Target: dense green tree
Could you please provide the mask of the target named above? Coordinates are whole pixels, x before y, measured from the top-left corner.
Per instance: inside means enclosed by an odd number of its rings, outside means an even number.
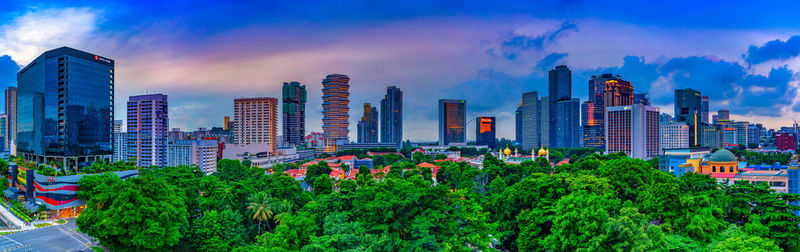
[[[219,213],[215,210],[205,212],[202,217],[195,221],[192,229],[192,233],[194,238],[193,243],[193,247],[198,251],[230,251],[237,247],[245,245],[246,237],[246,232],[242,223],[243,219],[241,215],[233,210],[227,209]]]
[[[559,251],[568,251],[585,250],[589,251],[604,250],[603,245],[608,238],[605,232],[605,228],[606,222],[608,222],[612,212],[618,207],[619,201],[615,199],[609,199],[602,196],[583,191],[576,191],[560,199],[554,208],[555,215],[552,218],[552,225],[551,234],[546,237],[543,244],[548,248]]]
[[[314,181],[313,186],[314,192],[316,195],[323,194],[329,194],[332,192],[333,188],[333,183],[332,179],[328,176],[318,176]]]
[[[81,231],[99,240],[102,245],[114,250],[127,251],[162,251],[177,244],[182,235],[182,231],[188,227],[186,206],[182,199],[175,193],[177,189],[161,178],[146,175],[132,178],[120,183],[113,184],[104,191],[91,196],[87,202],[85,209],[76,222]]]
[[[114,172],[108,172],[103,174],[97,175],[89,175],[81,177],[78,183],[78,189],[77,197],[78,199],[87,200],[91,199],[91,197],[110,190],[113,187],[122,182],[122,181]]]
[[[332,170],[329,166],[326,161],[322,161],[318,163],[319,164],[309,166],[307,169],[305,179],[306,177],[306,181],[310,184],[313,184],[316,180],[318,176],[329,176]]]
[[[261,234],[261,226],[262,222],[270,220],[274,214],[273,210],[275,207],[275,203],[273,199],[265,192],[257,192],[248,198],[248,209],[252,215],[252,219],[258,221],[258,233]],[[272,231],[268,224],[268,228]]]

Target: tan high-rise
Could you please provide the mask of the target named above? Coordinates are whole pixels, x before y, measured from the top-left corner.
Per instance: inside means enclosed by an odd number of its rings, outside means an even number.
[[[258,98],[240,98],[234,100],[234,119],[235,123],[234,132],[234,143],[242,145],[260,143],[268,143],[269,147],[269,152],[274,152],[278,145],[277,138],[277,132],[278,128],[277,121],[277,109],[278,99],[269,97],[260,97]]]

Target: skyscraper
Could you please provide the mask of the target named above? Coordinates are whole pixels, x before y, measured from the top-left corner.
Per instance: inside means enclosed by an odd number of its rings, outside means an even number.
[[[444,146],[455,144],[466,144],[466,104],[465,100],[439,99],[439,145]]]
[[[689,148],[689,129],[687,125],[683,122],[669,122],[665,123],[660,123],[660,129],[659,127],[660,137],[660,150],[670,149]]]
[[[677,122],[686,122],[689,127],[690,142],[690,146],[700,145],[699,127],[697,127],[701,121],[701,95],[699,91],[687,88],[688,89],[675,89],[675,98],[674,111]]]
[[[299,146],[304,144],[305,130],[305,106],[307,99],[307,94],[305,86],[293,81],[294,82],[284,82],[282,87],[283,95],[282,99],[283,105],[283,138],[286,143],[292,146]]]
[[[6,135],[8,124],[8,118],[7,114],[0,114],[0,137],[3,142],[5,142]]]
[[[527,92],[522,94],[522,98],[520,106],[521,122],[522,129],[521,130],[521,144],[523,149],[530,150],[541,145],[539,133],[540,132],[539,125],[540,125],[539,118],[539,101],[537,91]]]
[[[168,131],[169,127],[168,106],[168,96],[161,94],[149,94],[149,95],[130,96],[127,105],[127,126],[129,137],[127,143],[127,157],[135,157],[137,166],[145,167],[154,166],[166,166]]]
[[[522,144],[522,133],[523,129],[522,118],[522,110],[521,105],[522,107],[521,101],[515,112],[515,142]],[[538,105],[538,100],[537,103]]]
[[[634,93],[634,95],[633,100],[634,98],[633,104],[641,104],[647,106],[651,106],[651,104],[649,98],[646,96],[649,94],[645,93]]]
[[[730,114],[729,110],[726,109],[722,109],[718,111],[718,120],[730,120]]]
[[[564,64],[556,67],[548,72],[549,90],[549,139],[551,147],[563,148],[578,147],[579,143],[578,139],[579,137],[580,104],[578,100],[571,97],[571,72]]]
[[[707,96],[702,96],[701,99],[701,116],[702,122],[709,123],[709,97]]]
[[[607,107],[606,110],[606,152],[609,153],[624,152],[634,158],[649,159],[660,154],[659,111],[658,107],[645,106],[641,104],[627,106]]]
[[[17,127],[17,87],[8,87],[5,91],[5,110],[7,117],[7,125],[5,133],[5,149],[11,149],[11,143],[16,139]]]
[[[399,148],[402,144],[403,132],[403,92],[398,88],[394,86],[388,86],[386,90],[386,95],[381,101],[381,117],[380,124],[381,124],[380,133],[381,137],[380,141],[384,143],[396,143]]]
[[[378,113],[376,108],[369,103],[364,103],[363,110],[364,108],[363,115],[357,125],[358,134],[357,137],[357,143],[378,143]]]
[[[322,81],[323,87],[323,105],[323,115],[322,122],[324,144],[328,150],[335,151],[339,145],[345,144],[349,142],[349,82],[350,78],[342,74],[330,74]]]
[[[269,148],[267,152],[274,152],[278,146],[277,131],[277,106],[278,102],[277,98],[265,97],[260,97],[256,98],[240,98],[234,100],[234,144],[245,145],[261,143],[268,143]]]
[[[634,102],[634,91],[632,85],[629,81],[624,80],[618,75],[608,73],[597,76],[593,76],[589,81],[589,103],[586,108],[591,110],[587,112],[587,121],[584,125],[584,137],[585,147],[601,149],[605,149],[605,131],[604,114],[607,107],[632,105]],[[643,95],[640,99],[646,99]]]
[[[83,162],[91,162],[111,157],[112,153],[114,89],[114,61],[108,58],[66,47],[62,47],[45,52],[17,73],[18,88],[15,96],[13,89],[6,90],[7,106],[12,107],[8,111],[11,117],[16,117],[16,125],[11,118],[9,137],[13,139],[16,131],[16,148],[20,155],[27,159],[42,163],[56,162],[63,163],[64,167],[74,167]],[[13,110],[15,100],[7,98],[16,96],[16,111]]]
[[[122,127],[123,123],[123,121],[121,120],[114,120],[113,123],[113,133],[117,133],[121,132]]]
[[[545,96],[540,99],[539,104],[539,130],[538,134],[540,138],[541,147],[550,147],[550,114],[549,97]]]
[[[476,118],[476,145],[487,145],[490,150],[496,147],[496,122],[495,117],[485,117],[481,116]]]

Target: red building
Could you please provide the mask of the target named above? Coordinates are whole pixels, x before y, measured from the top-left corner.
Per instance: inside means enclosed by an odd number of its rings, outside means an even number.
[[[796,133],[775,133],[774,136],[775,141],[775,145],[777,149],[782,151],[789,150],[796,150],[797,137]]]

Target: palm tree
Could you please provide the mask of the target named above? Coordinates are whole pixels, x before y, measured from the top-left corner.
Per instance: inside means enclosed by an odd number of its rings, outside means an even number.
[[[271,198],[267,194],[266,192],[257,192],[248,198],[249,204],[247,209],[253,212],[252,220],[258,220],[259,224],[258,232],[260,235],[261,222],[267,220],[271,219],[274,213],[273,210],[274,204]],[[272,229],[268,227],[272,233]]]
[[[276,209],[277,214],[273,217],[275,217],[276,224],[280,224],[281,223],[283,214],[289,212],[293,211],[296,205],[292,202],[284,199],[284,200],[277,204]]]

